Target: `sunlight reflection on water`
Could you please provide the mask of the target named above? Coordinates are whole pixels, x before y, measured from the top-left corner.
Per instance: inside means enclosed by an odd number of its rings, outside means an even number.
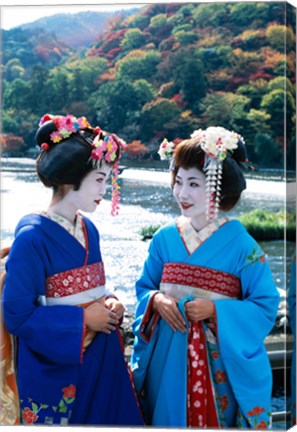
[[[152,225],[163,225],[173,217],[179,216],[179,210],[172,196],[169,173],[165,171],[157,171],[128,168],[123,171],[121,178],[122,193],[120,214],[114,218],[110,216],[110,185],[105,199],[101,203],[96,212],[88,216],[93,220],[99,230],[101,238],[101,247],[106,269],[107,286],[111,289],[115,289],[124,302],[128,310],[133,310],[135,305],[134,284],[140,274],[143,263],[146,257],[149,243],[141,240],[140,232],[141,228]],[[25,214],[46,208],[51,198],[51,190],[44,187],[39,181],[35,172],[33,159],[7,159],[3,166],[1,178],[1,246],[9,245],[13,241],[14,230],[20,218]],[[284,207],[285,195],[285,182],[247,179],[247,188],[242,199],[233,211],[228,214],[233,218],[254,208],[263,208],[276,211]],[[275,275],[277,285],[281,290],[285,285],[285,276],[283,258],[283,242],[266,242],[261,246],[268,255],[269,261]]]

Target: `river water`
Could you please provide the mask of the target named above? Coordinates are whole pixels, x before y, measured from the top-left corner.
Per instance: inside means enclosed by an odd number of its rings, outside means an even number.
[[[125,305],[128,311],[133,312],[136,300],[134,290],[134,284],[140,274],[143,263],[146,257],[149,241],[142,241],[140,233],[141,228],[153,225],[163,224],[179,214],[179,210],[173,198],[169,184],[170,178],[165,166],[161,169],[142,169],[136,166],[124,169],[121,175],[121,191],[122,195],[120,213],[117,217],[110,216],[110,185],[105,198],[94,214],[88,215],[96,225],[100,233],[102,254],[105,265],[107,287],[115,292]],[[38,179],[35,172],[33,159],[2,158],[1,163],[1,247],[10,245],[13,239],[15,226],[23,215],[35,211],[45,209],[49,203],[51,196],[51,190],[45,188]],[[247,190],[243,193],[241,201],[229,215],[234,218],[255,208],[264,208],[268,210],[277,211],[286,207],[286,200],[294,201],[295,187],[294,182],[287,187],[278,174],[271,174],[263,177],[256,174],[247,178]],[[285,303],[287,276],[287,269],[294,251],[294,245],[291,241],[286,244],[282,241],[261,242],[261,246],[267,255],[281,298],[279,314],[285,316]],[[273,410],[285,410],[284,403],[284,394],[282,390],[278,390],[278,394],[273,399]]]
[[[114,289],[124,302],[128,311],[133,311],[135,303],[134,284],[140,273],[142,265],[147,253],[148,242],[141,241],[140,229],[152,225],[164,224],[173,217],[179,215],[179,210],[173,198],[169,183],[170,179],[167,171],[144,169],[131,167],[124,169],[121,175],[121,203],[120,214],[115,217],[110,216],[110,186],[106,196],[94,214],[87,215],[94,221],[99,230],[101,238],[101,248],[105,264],[108,289]],[[37,178],[34,166],[34,159],[3,158],[1,162],[1,247],[8,245],[13,241],[14,230],[20,218],[25,214],[46,208],[51,198],[51,190],[45,188]],[[277,211],[284,208],[286,197],[293,195],[293,189],[286,190],[286,184],[276,176],[272,178],[247,178],[247,189],[244,193],[240,202],[237,206],[229,215],[235,217],[256,208],[263,208],[270,210]],[[294,248],[294,244],[289,242],[285,248],[284,241],[272,241],[260,243],[266,253],[278,288],[284,298],[286,282],[286,263],[290,261]]]

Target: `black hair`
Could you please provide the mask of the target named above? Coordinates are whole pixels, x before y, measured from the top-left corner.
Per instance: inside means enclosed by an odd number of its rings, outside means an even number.
[[[246,149],[244,143],[239,138],[238,143],[238,147],[231,152],[228,151],[226,159],[223,160],[222,167],[221,199],[219,209],[223,211],[229,211],[236,205],[240,198],[242,192],[246,187],[246,181],[241,168],[242,164],[246,161],[247,157]],[[187,169],[195,167],[203,173],[203,168],[206,154],[201,147],[197,138],[191,138],[181,142],[175,147],[174,154],[174,166],[172,172],[172,177],[171,186],[173,187],[175,183],[177,173],[180,167]]]
[[[64,139],[58,143],[54,143],[51,138],[51,134],[57,130],[56,126],[53,120],[49,120],[42,124],[39,128],[36,133],[35,139],[38,145],[42,148],[46,147],[38,157],[36,161],[36,168],[39,178],[46,187],[53,187],[55,191],[59,185],[73,185],[75,190],[79,189],[81,183],[85,176],[95,168],[91,155],[93,149],[92,145],[93,141],[96,136],[92,129],[87,128],[71,134],[69,138]],[[100,138],[104,139],[109,133],[102,131]],[[119,159],[120,147],[118,144],[118,149],[117,160]]]

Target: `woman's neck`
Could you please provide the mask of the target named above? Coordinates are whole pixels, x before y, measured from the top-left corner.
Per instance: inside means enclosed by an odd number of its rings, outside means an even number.
[[[73,224],[75,223],[76,215],[76,211],[75,211],[65,208],[65,206],[60,206],[56,204],[57,205],[51,205],[48,207],[48,211],[55,214],[60,216],[66,219]]]
[[[76,215],[78,209],[73,205],[73,203],[69,197],[69,193],[72,187],[68,185],[61,185],[55,193],[53,194],[48,210],[49,211],[63,217],[73,224],[75,223]]]
[[[208,223],[206,217],[207,216],[202,215],[200,216],[195,218],[191,218],[190,220],[191,224],[196,231],[198,232],[200,231],[208,225]]]

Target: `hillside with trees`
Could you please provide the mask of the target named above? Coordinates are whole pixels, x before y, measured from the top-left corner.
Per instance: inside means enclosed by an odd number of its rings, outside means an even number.
[[[43,17],[31,23],[27,23],[20,26],[20,28],[24,30],[29,29],[46,29],[47,32],[54,33],[58,39],[74,50],[83,49],[90,46],[98,36],[104,32],[108,27],[108,23],[109,19],[115,16],[120,16],[124,19],[133,12],[136,8],[120,11],[101,11],[103,12],[88,11],[76,13],[62,13]]]
[[[295,102],[295,17],[293,5],[283,2],[170,3],[151,4],[143,7],[128,17],[116,16],[109,20],[108,29],[103,33],[86,49],[68,53],[59,63],[51,65],[46,61],[32,68],[28,67],[20,74],[18,68],[22,51],[15,47],[14,57],[4,62],[3,97],[3,127],[2,148],[9,152],[11,142],[14,152],[18,141],[20,152],[34,146],[33,133],[41,116],[46,112],[64,114],[69,112],[78,116],[86,115],[93,124],[115,132],[128,142],[127,157],[145,159],[154,159],[160,142],[164,137],[176,141],[188,137],[197,128],[218,125],[238,131],[245,139],[251,161],[264,167],[283,167],[284,145],[288,153],[289,168],[293,167],[295,156],[296,107]],[[286,140],[283,134],[286,125]]]

